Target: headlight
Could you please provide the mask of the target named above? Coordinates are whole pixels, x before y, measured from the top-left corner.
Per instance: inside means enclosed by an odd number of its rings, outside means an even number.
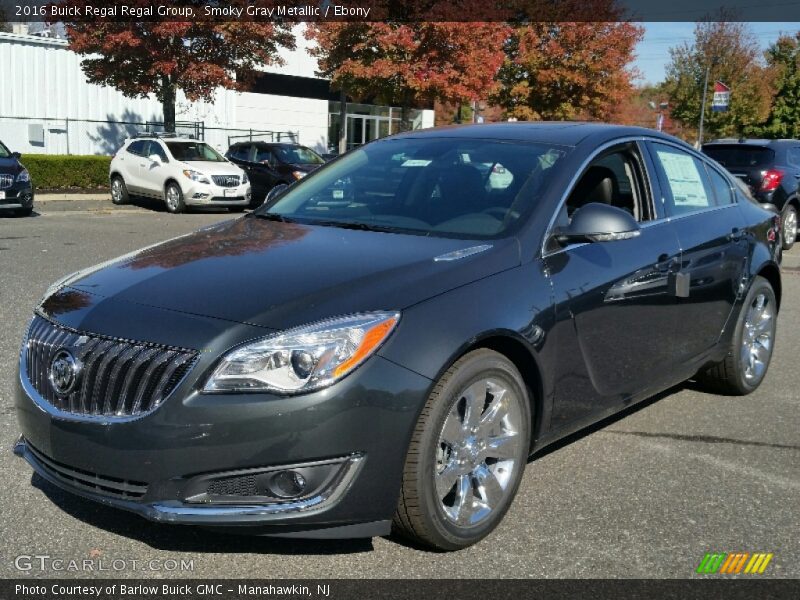
[[[292,173],[293,177],[297,180],[299,180],[303,178],[307,175],[307,173],[303,171],[293,171]]]
[[[242,182],[242,184],[248,184],[249,182],[249,178],[246,172],[243,171]]]
[[[30,175],[28,170],[27,169],[23,169],[17,176],[16,181],[21,183],[25,183],[30,182]]]
[[[200,172],[193,170],[183,170],[183,174],[189,179],[198,183],[205,184],[210,184],[210,181],[207,176]]]
[[[400,313],[381,313],[362,314],[328,320],[294,329],[253,342],[233,350],[224,357],[204,386],[205,392],[234,391],[271,391],[281,393],[301,393],[326,387],[350,373],[376,352],[397,325]]]

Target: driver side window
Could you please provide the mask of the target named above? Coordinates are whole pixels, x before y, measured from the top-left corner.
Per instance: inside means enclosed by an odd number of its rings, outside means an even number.
[[[610,205],[626,211],[640,222],[651,220],[653,216],[649,195],[645,181],[642,161],[634,144],[627,144],[623,146],[611,149],[592,161],[583,173],[567,199],[566,205],[566,215],[561,215],[561,221],[568,223],[575,211],[589,203],[598,203]]]

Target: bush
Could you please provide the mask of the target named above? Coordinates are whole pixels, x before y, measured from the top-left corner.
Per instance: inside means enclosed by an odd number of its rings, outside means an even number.
[[[29,170],[32,181],[36,189],[55,189],[72,188],[95,189],[108,187],[108,179],[111,157],[103,156],[72,156],[24,154],[21,160],[22,164]]]

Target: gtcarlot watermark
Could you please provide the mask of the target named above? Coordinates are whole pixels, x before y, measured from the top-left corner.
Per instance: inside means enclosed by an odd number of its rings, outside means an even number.
[[[90,558],[70,559],[41,554],[28,555],[24,554],[14,557],[14,567],[19,571],[28,573],[37,572],[135,572],[194,572],[194,559],[184,559],[158,558],[146,560],[119,558]]]

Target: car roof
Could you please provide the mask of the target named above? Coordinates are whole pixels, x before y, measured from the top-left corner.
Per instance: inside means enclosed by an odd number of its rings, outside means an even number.
[[[297,143],[279,142],[268,142],[256,140],[248,141],[247,139],[246,141],[242,141],[231,144],[231,147],[236,147],[246,145],[254,145],[262,147],[291,147],[293,148],[300,147],[307,148],[301,144]]]
[[[590,137],[599,143],[621,137],[634,136],[644,136],[669,140],[691,147],[681,140],[649,128],[591,122],[559,121],[557,122],[508,122],[481,124],[458,125],[415,130],[394,135],[392,139],[413,138],[466,138],[489,139],[501,141],[523,141],[549,143],[570,146],[575,146]]]
[[[723,145],[735,145],[768,146],[788,144],[796,145],[800,144],[800,140],[788,139],[771,139],[749,138],[721,138],[705,143],[704,146]]]

